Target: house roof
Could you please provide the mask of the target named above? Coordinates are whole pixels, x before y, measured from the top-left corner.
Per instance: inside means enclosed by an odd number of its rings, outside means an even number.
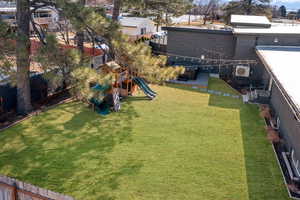
[[[246,15],[231,15],[231,19],[230,23],[234,26],[245,26],[260,27],[267,28],[271,26],[271,24],[267,17],[265,16]]]
[[[12,7],[1,7],[0,5],[0,12],[16,12],[17,8],[16,10],[16,7],[10,6]],[[39,8],[38,11],[52,11],[52,9],[46,7],[44,8]],[[32,7],[31,9],[33,9]]]
[[[279,23],[272,23],[270,28],[264,28],[258,27],[260,28],[254,27],[242,27],[234,28],[233,31],[234,34],[244,34],[251,35],[270,34],[275,34],[294,35],[300,35],[300,25],[283,24]]]
[[[104,53],[101,49],[84,47],[84,51],[85,55],[90,56],[96,56],[103,55]],[[31,40],[31,54],[36,54],[38,50],[41,45],[41,43],[40,42],[35,40]],[[78,48],[76,46],[61,44],[61,47],[64,49],[74,49]]]
[[[299,79],[300,71],[299,59],[300,55],[300,47],[282,46],[257,46],[256,49],[258,56],[259,56],[269,72],[272,76],[277,84],[284,92],[289,102],[296,111],[298,113],[300,113],[300,77]],[[300,117],[300,115],[297,116]]]
[[[150,23],[151,21],[151,20],[147,18],[131,17],[121,17],[119,21],[122,26],[131,27],[137,27],[141,25],[146,23]]]
[[[227,34],[232,35],[232,30],[230,29],[209,29],[200,27],[190,26],[177,26],[171,27],[173,26],[169,26],[167,27],[162,27],[162,30],[173,31],[193,32],[203,33],[218,34]]]
[[[16,7],[0,7],[0,12],[16,12]]]

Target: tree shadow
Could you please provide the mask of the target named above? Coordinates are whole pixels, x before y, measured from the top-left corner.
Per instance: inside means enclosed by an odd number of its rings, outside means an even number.
[[[127,102],[142,101],[151,101],[151,99],[149,97],[145,96],[134,96],[126,98],[125,102],[126,101]]]
[[[198,88],[193,88],[188,86],[182,85],[177,84],[167,83],[165,86],[170,88],[183,90],[188,91],[200,93],[208,93],[204,91],[202,91]]]
[[[240,123],[242,136],[242,140],[246,173],[248,192],[248,200],[260,200],[265,199],[280,200],[289,199],[280,173],[278,164],[276,162],[275,155],[271,148],[271,144],[267,141],[264,129],[264,121],[259,115],[259,110],[256,105],[244,104],[241,99],[236,99],[229,97],[220,96],[206,93],[209,97],[208,105],[215,107],[234,110],[239,112]],[[166,86],[173,88],[192,92],[203,93],[197,89],[195,89],[183,86],[169,84]],[[230,123],[230,119],[228,119],[228,123]]]
[[[280,173],[278,164],[276,162],[275,155],[271,148],[271,144],[267,141],[264,129],[264,121],[259,115],[259,110],[257,105],[244,104],[241,99],[233,99],[229,97],[222,97],[215,95],[209,95],[209,106],[219,107],[225,109],[231,109],[238,110],[239,112],[240,121],[242,136],[246,174],[248,190],[248,200],[256,200],[267,199],[278,200],[289,199]]]
[[[132,122],[138,115],[129,101],[122,104],[122,110],[118,113],[113,113],[107,116],[101,116],[77,102],[64,104],[58,107],[27,120],[9,129],[0,134],[0,145],[4,145],[0,150],[0,173],[7,175],[32,184],[58,192],[73,196],[77,199],[96,199],[111,200],[115,199],[114,191],[119,188],[119,180],[123,177],[137,174],[144,164],[140,161],[132,160],[116,164],[110,155],[116,147],[132,141]]]

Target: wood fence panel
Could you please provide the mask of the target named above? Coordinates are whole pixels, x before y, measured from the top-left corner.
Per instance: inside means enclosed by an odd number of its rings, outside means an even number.
[[[6,187],[1,187],[1,184],[0,186],[0,200],[11,200],[12,194],[12,190]]]
[[[22,182],[12,178],[10,178],[6,176],[0,175],[0,200],[70,200],[74,200],[74,198],[51,191],[46,189],[40,188],[30,184]],[[14,192],[15,190],[17,194],[17,198],[15,199]]]

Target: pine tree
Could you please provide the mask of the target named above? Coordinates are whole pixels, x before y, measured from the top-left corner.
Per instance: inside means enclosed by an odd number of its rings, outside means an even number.
[[[17,0],[17,38],[16,53],[17,75],[16,74],[17,82],[17,109],[19,114],[25,114],[29,113],[32,109],[31,101],[30,84],[30,76],[29,78],[30,70],[30,38],[29,40],[30,32],[30,0]]]
[[[184,73],[184,67],[169,67],[165,66],[166,62],[166,57],[158,56],[159,57],[152,56],[150,47],[143,43],[136,44],[129,41],[128,37],[121,34],[118,38],[113,41],[114,49],[115,47],[116,59],[117,63],[128,68],[131,72],[135,73],[153,83],[158,83],[160,84],[167,80],[174,79],[180,74]]]
[[[287,15],[286,7],[283,5],[279,7],[280,16],[282,17],[286,17]]]
[[[114,0],[114,5],[112,18],[114,21],[118,21],[119,15],[120,15],[120,11],[122,3],[122,0]]]
[[[227,23],[229,20],[231,15],[233,14],[252,15],[264,15],[270,18],[272,17],[272,9],[270,5],[270,1],[272,0],[241,0],[237,1],[230,1],[224,8],[225,16]]]
[[[12,80],[14,80],[16,75],[16,72],[13,67],[15,64],[15,51],[16,47],[14,42],[16,38],[16,36],[12,30],[9,26],[9,25],[4,22],[0,20],[0,73],[1,81],[3,81],[3,82],[7,81],[7,77],[11,77]]]

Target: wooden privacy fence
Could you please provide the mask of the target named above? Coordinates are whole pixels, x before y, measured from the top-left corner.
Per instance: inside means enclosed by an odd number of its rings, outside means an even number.
[[[12,178],[10,178],[6,176],[0,175],[0,200],[75,200],[72,197],[64,195],[45,189],[37,187],[27,183],[22,182]]]

